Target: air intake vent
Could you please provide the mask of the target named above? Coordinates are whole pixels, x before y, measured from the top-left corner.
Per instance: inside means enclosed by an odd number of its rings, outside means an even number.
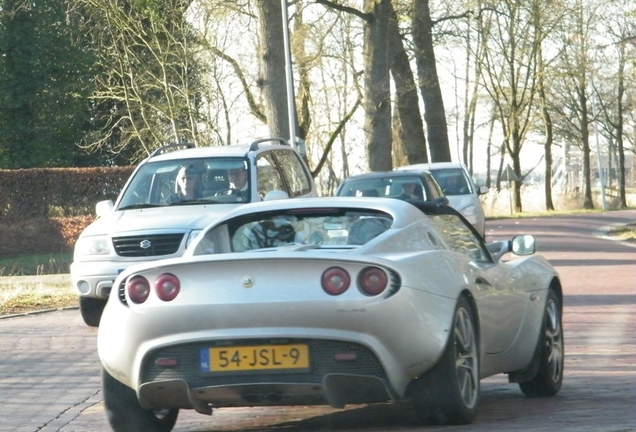
[[[183,232],[176,234],[164,234],[140,236],[121,237],[113,238],[113,244],[116,252],[119,256],[128,257],[148,257],[175,254],[177,252],[184,236]]]

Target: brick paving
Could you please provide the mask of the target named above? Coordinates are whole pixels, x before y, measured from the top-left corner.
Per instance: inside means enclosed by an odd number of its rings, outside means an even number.
[[[563,281],[565,296],[564,321],[566,352],[565,376],[562,391],[554,398],[526,399],[515,384],[508,384],[503,375],[482,381],[482,398],[477,418],[472,425],[459,427],[423,427],[417,425],[408,406],[388,404],[349,407],[343,410],[321,407],[219,409],[210,417],[182,410],[174,432],[269,431],[289,432],[308,431],[473,431],[600,431],[613,432],[636,431],[636,416],[634,409],[636,394],[636,248],[601,238],[603,226],[636,221],[636,210],[600,214],[516,220],[488,221],[488,239],[506,238],[514,233],[527,233],[537,236],[540,251],[557,267]],[[96,329],[84,326],[77,309],[0,319],[0,432],[109,432],[102,404],[96,348]]]

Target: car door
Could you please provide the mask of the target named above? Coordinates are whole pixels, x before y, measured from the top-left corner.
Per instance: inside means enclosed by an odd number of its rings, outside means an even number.
[[[521,284],[514,281],[521,279],[514,267],[510,267],[504,264],[494,262],[484,243],[466,220],[454,213],[440,215],[431,217],[438,226],[449,248],[463,254],[469,258],[469,278],[466,283],[473,286],[473,294],[478,310],[481,343],[483,354],[497,354],[506,351],[515,341],[525,317],[526,296]]]
[[[298,154],[294,150],[281,149],[274,152],[278,167],[284,180],[287,185],[289,197],[311,196],[315,195],[312,178]]]

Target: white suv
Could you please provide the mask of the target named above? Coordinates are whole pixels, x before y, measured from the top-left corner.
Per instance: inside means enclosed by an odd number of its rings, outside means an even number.
[[[410,165],[397,168],[399,170],[406,170],[419,169],[429,171],[435,179],[448,199],[450,206],[460,212],[475,228],[480,235],[485,239],[485,215],[479,195],[489,192],[486,186],[477,187],[463,164],[448,162],[435,162],[437,163],[419,164]]]
[[[70,269],[72,283],[79,296],[79,307],[84,322],[90,326],[98,326],[102,312],[116,276],[128,266],[141,262],[181,256],[192,239],[207,225],[226,212],[242,204],[271,199],[316,196],[316,190],[309,170],[298,153],[281,138],[257,140],[249,145],[240,145],[196,148],[188,144],[186,149],[174,150],[185,145],[167,146],[156,150],[137,167],[127,182],[115,203],[109,200],[100,202],[96,205],[97,220],[85,229],[76,242],[73,262]],[[196,197],[174,200],[179,191],[177,176],[182,177],[186,171],[189,180],[197,183]],[[229,173],[238,170],[246,171],[248,184],[241,190],[231,188]]]

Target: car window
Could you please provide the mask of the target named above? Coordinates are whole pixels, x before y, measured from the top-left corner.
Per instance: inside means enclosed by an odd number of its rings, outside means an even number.
[[[336,211],[331,209],[309,212],[305,209],[301,212],[287,211],[245,216],[234,219],[227,224],[232,252],[241,252],[290,245],[294,245],[324,248],[360,246],[369,242],[389,229],[392,223],[392,219],[387,213],[340,209]],[[211,232],[204,236],[212,239],[216,234]]]
[[[281,172],[277,168],[277,164],[272,151],[259,155],[256,161],[256,165],[258,182],[258,193],[261,200],[264,198],[267,193],[273,190],[278,190],[287,192],[289,194],[288,188],[287,188]]]
[[[462,220],[460,217],[454,214],[436,214],[428,216],[435,225],[450,249],[461,253],[468,256],[473,260],[481,262],[491,262],[492,260],[484,244]]]
[[[286,183],[289,185],[289,190],[287,191],[290,197],[295,197],[308,194],[312,191],[312,181],[305,170],[298,154],[292,151],[278,151],[275,152],[279,167],[285,178]]]
[[[149,162],[141,165],[122,194],[118,209],[132,208],[146,206],[155,206],[194,203],[207,199],[211,202],[245,202],[249,198],[247,193],[241,196],[228,196],[229,184],[227,173],[232,169],[247,169],[248,165],[243,158],[216,158],[204,158],[180,159],[157,162]],[[187,176],[188,180],[194,182],[195,195],[191,198],[175,202],[174,197],[179,191],[177,179],[180,175]]]
[[[357,179],[347,180],[338,192],[338,196],[367,196],[397,198],[407,198],[405,191],[409,191],[420,199],[424,199],[424,188],[420,176],[416,175],[412,176],[386,177],[380,177]],[[407,189],[409,184],[414,184],[413,189]]]
[[[448,196],[472,194],[473,190],[471,183],[468,178],[466,172],[460,168],[452,168],[448,169],[437,169],[430,171],[440,186],[444,194]]]

